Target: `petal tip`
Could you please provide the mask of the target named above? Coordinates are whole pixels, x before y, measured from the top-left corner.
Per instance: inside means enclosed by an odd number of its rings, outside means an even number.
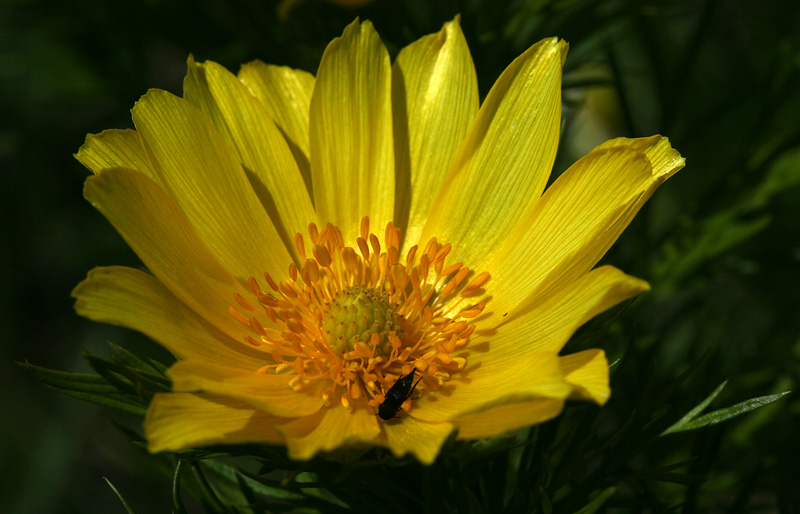
[[[157,88],[151,88],[136,101],[131,109],[132,116],[144,108],[147,108],[148,104],[155,101],[159,101],[163,98],[176,97],[171,93],[165,90]]]

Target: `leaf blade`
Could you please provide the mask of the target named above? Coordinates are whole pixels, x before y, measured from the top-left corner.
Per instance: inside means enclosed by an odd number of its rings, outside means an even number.
[[[692,419],[686,420],[688,414],[677,423],[661,433],[662,436],[667,434],[688,431],[723,422],[745,413],[762,407],[772,403],[792,392],[786,391],[781,393],[752,398],[726,408],[716,410],[705,415]],[[697,409],[696,407],[690,414]]]
[[[660,434],[662,436],[671,433],[681,431],[681,427],[692,421],[694,419],[718,396],[728,383],[728,380],[725,380],[706,398],[699,404],[692,409],[677,422],[668,428]]]
[[[780,399],[792,391],[786,391],[781,393],[754,398],[739,403],[727,408],[717,410],[700,417],[685,425],[681,431],[691,430],[719,423],[733,418],[750,411],[763,407]]]

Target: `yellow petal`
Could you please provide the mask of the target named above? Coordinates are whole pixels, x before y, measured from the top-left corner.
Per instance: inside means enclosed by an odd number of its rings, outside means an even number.
[[[452,422],[459,428],[458,439],[473,439],[493,437],[524,427],[544,422],[555,417],[562,412],[564,400],[546,398],[500,405],[490,409],[458,418]]]
[[[293,391],[288,384],[294,375],[279,375],[259,373],[254,370],[249,371],[221,366],[200,360],[180,360],[169,369],[168,373],[173,382],[173,389],[177,392],[196,392],[203,391],[215,394],[239,399],[271,415],[289,417],[307,416],[316,412],[322,405],[322,396]]]
[[[152,178],[155,176],[147,155],[142,145],[138,133],[134,130],[128,129],[126,130],[107,130],[100,133],[87,135],[86,140],[75,156],[77,160],[95,174],[106,168],[123,167],[140,171]]]
[[[592,349],[561,357],[560,362],[561,368],[567,382],[574,387],[569,399],[580,399],[592,401],[600,405],[604,405],[610,395],[608,363],[604,351],[600,349]]]
[[[477,112],[479,105],[477,79],[470,53],[457,19],[445,24],[441,31],[424,37],[401,50],[392,68],[392,96],[395,143],[396,188],[395,223],[401,229],[405,228],[405,237],[409,245],[417,244],[420,234],[452,160]]]
[[[492,306],[499,312],[510,312],[531,307],[593,267],[613,243],[643,202],[643,196],[652,184],[652,168],[645,154],[629,146],[595,150],[578,161],[559,177],[547,191],[523,226],[514,237],[515,245],[509,252],[491,264],[492,278],[487,288],[493,296]]]
[[[462,261],[473,268],[488,269],[484,264],[501,246],[526,217],[538,200],[547,181],[557,151],[560,122],[560,101],[561,67],[566,54],[567,44],[553,39],[548,39],[536,44],[510,64],[490,91],[453,162],[422,235],[423,242],[434,236],[440,241],[452,243]]]
[[[248,294],[208,250],[173,199],[156,183],[140,172],[120,168],[105,170],[85,181],[84,194],[89,202],[106,217],[148,268],[170,292],[179,298],[192,310],[236,340],[241,340],[247,334],[228,312],[236,292]]]
[[[305,234],[309,223],[317,221],[315,211],[296,162],[284,138],[271,119],[264,105],[253,96],[244,84],[222,66],[213,62],[195,63],[191,57],[188,62],[188,73],[184,83],[184,97],[203,112],[211,121],[220,134],[229,142],[243,166],[262,204],[273,221],[285,247],[293,253],[297,264],[305,259],[296,253],[293,236],[298,233]]]
[[[312,190],[309,154],[309,117],[311,97],[315,81],[314,76],[305,71],[281,66],[268,65],[260,61],[254,61],[241,67],[238,77],[262,103],[286,139],[302,174],[309,194]]]
[[[147,412],[144,427],[148,442],[148,450],[153,453],[164,451],[175,451],[207,445],[220,444],[259,443],[282,444],[283,438],[276,428],[277,424],[287,420],[266,414],[239,400],[207,394],[161,393],[154,396]]]
[[[315,203],[320,221],[333,223],[342,230],[345,241],[353,241],[358,235],[361,218],[367,214],[374,226],[382,229],[392,220],[394,209],[394,162],[390,89],[391,75],[389,56],[370,22],[359,23],[357,19],[345,29],[342,37],[333,40],[326,49],[320,64],[310,106],[310,128],[311,166]]]
[[[625,146],[644,153],[651,164],[652,172],[652,180],[651,189],[653,190],[664,181],[685,166],[685,159],[676,150],[671,147],[668,138],[658,135],[649,137],[632,139],[626,138],[618,138],[607,141],[596,147],[599,149]]]
[[[164,91],[152,90],[137,102],[132,111],[132,117],[161,184],[182,209],[202,240],[234,276],[243,281],[252,276],[261,276],[265,270],[276,275],[284,272],[291,258],[289,253],[249,182],[233,150],[202,113],[186,101]]]
[[[427,421],[446,421],[492,408],[498,405],[523,401],[538,398],[549,398],[564,399],[571,393],[571,388],[564,378],[557,355],[553,352],[529,353],[515,359],[499,361],[493,358],[490,341],[489,352],[483,360],[474,365],[470,359],[466,368],[450,378],[440,390],[423,396],[412,404],[409,414],[415,418]]]
[[[650,289],[647,283],[610,266],[604,266],[591,271],[555,293],[534,309],[518,317],[508,316],[509,321],[493,330],[479,330],[471,339],[469,348],[473,349],[467,362],[477,362],[491,359],[501,363],[513,363],[522,355],[544,352],[557,353],[579,327],[600,313],[623,301]]]
[[[319,452],[331,451],[343,446],[353,445],[357,446],[361,443],[371,443],[380,433],[377,418],[370,409],[362,408],[355,409],[352,413],[340,405],[322,409],[313,415],[300,418],[279,426],[278,430],[284,435],[291,459],[309,460]]]
[[[409,416],[406,416],[399,420],[394,420],[383,423],[382,427],[387,439],[387,445],[391,450],[395,457],[401,457],[409,453],[413,454],[423,465],[431,465],[439,453],[442,445],[455,427],[450,423],[432,423],[421,421]]]
[[[153,276],[139,270],[125,267],[103,267],[92,270],[86,279],[78,285],[71,295],[77,299],[75,309],[79,314],[92,320],[126,327],[141,332],[159,343],[179,358],[203,359],[227,366],[245,369],[257,369],[264,365],[265,355],[240,341],[232,339],[184,304]]]

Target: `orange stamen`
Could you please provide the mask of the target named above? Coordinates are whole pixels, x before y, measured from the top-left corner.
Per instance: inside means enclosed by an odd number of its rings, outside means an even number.
[[[421,251],[413,245],[400,263],[402,233],[390,222],[385,226],[383,246],[375,234],[369,232],[369,219],[364,217],[354,247],[345,246],[341,230],[329,223],[320,231],[314,223],[308,226],[309,247],[300,233],[293,240],[302,265],[299,269],[293,262],[288,269],[288,280],[277,282],[267,273],[264,277],[271,291],[262,289],[254,277],[249,278],[247,284],[256,304],[236,293],[233,297],[236,305],[248,312],[248,317],[232,306],[229,313],[256,336],[246,336],[244,341],[253,346],[260,346],[274,361],[256,370],[261,373],[291,373],[289,387],[299,392],[321,381],[325,384],[316,389],[327,406],[338,403],[350,410],[366,404],[375,407],[383,402],[385,394],[397,379],[415,370],[422,379],[418,391],[435,390],[466,365],[466,358],[452,354],[466,345],[475,327],[469,320],[478,316],[486,308],[483,302],[468,306],[464,296],[481,288],[491,278],[487,272],[478,273],[464,286],[472,271],[461,262],[445,265],[453,246],[430,239]]]

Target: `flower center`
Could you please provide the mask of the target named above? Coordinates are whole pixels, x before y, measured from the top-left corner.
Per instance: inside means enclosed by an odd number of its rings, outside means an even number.
[[[349,286],[340,293],[328,307],[326,315],[322,322],[322,327],[326,336],[328,344],[341,355],[355,349],[357,343],[371,343],[373,334],[377,334],[376,354],[380,355],[391,351],[390,335],[398,331],[401,316],[397,313],[397,305],[392,303],[387,295],[368,287],[358,286]]]
[[[403,263],[399,261],[401,233],[391,222],[386,226],[383,249],[377,236],[369,232],[369,219],[364,217],[355,247],[345,246],[341,231],[330,223],[320,232],[315,224],[309,225],[309,236],[314,248],[307,254],[304,236],[296,234],[295,245],[304,262],[301,269],[290,263],[287,280],[278,283],[268,274],[264,274],[269,290],[263,289],[253,276],[247,282],[257,305],[237,294],[234,298],[241,309],[230,307],[231,315],[251,329],[255,337],[246,336],[246,342],[267,352],[272,361],[258,370],[263,373],[294,374],[288,385],[294,389],[320,392],[327,406],[339,402],[350,411],[360,404],[376,407],[384,401],[386,393],[397,380],[414,370],[422,380],[416,391],[435,391],[466,365],[465,355],[456,353],[466,345],[476,326],[470,321],[484,310],[485,302],[470,303],[490,277],[486,272],[476,274],[460,263],[445,265],[452,246],[432,238],[421,253],[416,245],[409,249]]]

